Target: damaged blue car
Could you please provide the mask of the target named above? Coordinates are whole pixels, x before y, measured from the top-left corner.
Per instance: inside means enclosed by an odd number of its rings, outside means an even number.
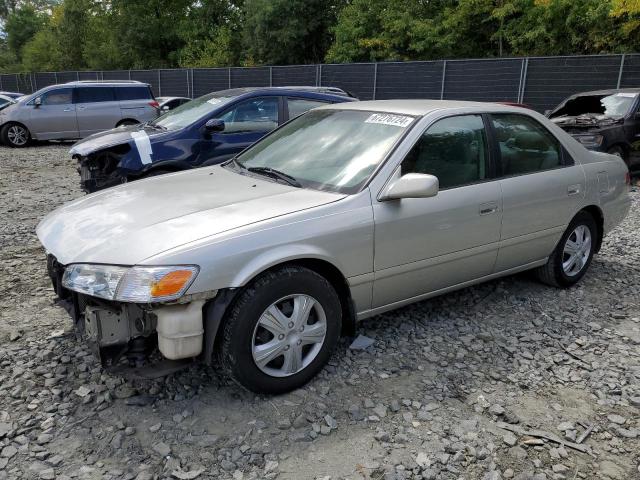
[[[72,157],[78,161],[82,189],[89,193],[130,181],[157,175],[221,163],[231,158],[283,123],[313,108],[328,104],[358,100],[345,91],[334,87],[267,87],[230,89],[211,93],[195,99],[167,112],[153,121],[140,125],[123,126],[89,136],[73,145],[70,151]]]

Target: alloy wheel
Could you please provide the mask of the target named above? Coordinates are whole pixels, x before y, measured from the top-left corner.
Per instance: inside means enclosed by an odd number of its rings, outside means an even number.
[[[584,225],[578,225],[567,238],[564,246],[562,260],[562,265],[564,273],[570,277],[574,276],[581,272],[588,261],[591,253],[591,245],[592,241],[590,229]]]
[[[327,323],[325,311],[320,303],[311,296],[302,294],[295,294],[283,298],[273,303],[262,313],[253,332],[252,345],[252,353],[255,364],[262,372],[274,377],[285,377],[293,375],[303,370],[316,358],[324,343],[327,331]]]
[[[8,129],[7,134],[8,140],[14,145],[18,146],[22,146],[26,144],[28,140],[28,134],[25,128],[18,125],[13,125]]]

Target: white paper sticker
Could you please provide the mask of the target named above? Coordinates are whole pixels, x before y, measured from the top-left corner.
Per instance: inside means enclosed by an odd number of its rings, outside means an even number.
[[[412,117],[405,116],[392,114],[387,114],[377,113],[369,116],[365,121],[365,123],[371,123],[388,125],[400,127],[405,128],[413,121]]]
[[[620,92],[622,93],[617,93],[616,96],[621,97],[630,98],[634,98],[639,94],[634,93]]]
[[[152,163],[151,156],[153,152],[152,151],[150,140],[146,132],[142,131],[137,131],[131,132],[131,137],[133,138],[139,153],[140,159],[143,164],[147,164]]]

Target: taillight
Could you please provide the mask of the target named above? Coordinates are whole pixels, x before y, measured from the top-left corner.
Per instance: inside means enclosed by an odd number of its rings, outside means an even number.
[[[154,100],[150,102],[149,101],[149,105],[157,109],[159,109],[160,105],[159,104],[156,100]]]

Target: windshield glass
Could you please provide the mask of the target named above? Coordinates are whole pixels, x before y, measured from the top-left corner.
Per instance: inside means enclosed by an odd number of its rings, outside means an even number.
[[[560,109],[552,114],[551,118],[562,116],[577,116],[586,114],[590,114],[608,116],[624,116],[634,104],[637,94],[621,92],[609,95],[590,95],[580,96],[570,100]]]
[[[236,97],[234,96],[223,96],[216,92],[214,92],[190,101],[172,110],[166,112],[151,123],[169,130],[178,130],[188,126],[217,109],[227,104]]]
[[[401,136],[414,121],[414,117],[361,111],[337,110],[316,110],[305,114],[288,123],[237,157],[236,162],[246,168],[265,167],[274,169],[292,177],[304,187],[347,193],[355,193],[367,180]]]

